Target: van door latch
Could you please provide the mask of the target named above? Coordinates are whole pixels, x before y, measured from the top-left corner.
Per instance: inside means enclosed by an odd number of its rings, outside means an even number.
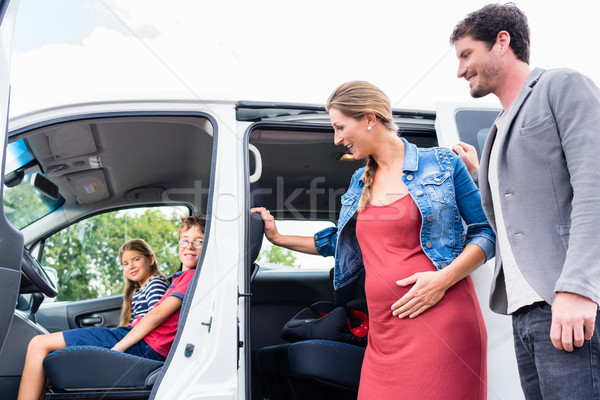
[[[212,319],[213,319],[211,315],[209,322],[201,322],[202,327],[203,326],[206,326],[208,329],[208,333],[210,333],[212,324]]]

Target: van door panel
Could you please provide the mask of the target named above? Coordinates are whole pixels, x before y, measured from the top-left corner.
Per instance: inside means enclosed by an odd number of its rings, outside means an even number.
[[[104,298],[70,302],[59,302],[41,306],[36,315],[36,321],[50,332],[54,332],[77,328],[96,326],[101,326],[111,328],[118,326],[122,303],[122,295],[118,295]]]
[[[21,277],[21,262],[23,255],[23,235],[9,223],[4,212],[3,205],[0,209],[0,280],[1,284],[0,297],[0,352],[3,346],[10,328],[18,296],[19,284]],[[9,104],[9,73],[12,41],[19,1],[0,1],[0,8],[0,147],[0,200],[3,200],[4,188],[4,178],[6,158],[8,108]]]

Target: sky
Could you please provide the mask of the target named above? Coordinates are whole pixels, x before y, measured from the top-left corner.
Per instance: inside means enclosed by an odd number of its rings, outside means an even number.
[[[11,116],[56,105],[108,99],[180,99],[273,101],[323,104],[334,88],[345,81],[359,79],[370,81],[386,92],[395,108],[433,110],[437,102],[474,102],[484,105],[499,105],[493,95],[475,101],[469,97],[467,82],[456,78],[457,60],[448,38],[457,21],[490,1],[404,0],[336,0],[306,1],[160,0],[22,0],[15,31],[11,72]],[[531,67],[569,67],[584,73],[600,85],[600,58],[594,49],[599,5],[586,0],[554,1],[523,0],[514,2],[528,15],[531,31]]]
[[[319,0],[288,1],[276,0],[21,0],[14,40],[11,74],[11,117],[44,108],[80,102],[116,99],[164,99],[243,100],[323,104],[335,87],[346,81],[360,79],[372,82],[386,92],[395,108],[433,110],[438,102],[456,102],[500,106],[495,98],[471,99],[466,81],[456,78],[457,60],[448,39],[456,23],[468,14],[490,2],[478,0]],[[516,4],[528,15],[531,31],[531,67],[569,67],[584,73],[600,85],[600,59],[595,48],[600,5],[588,0],[517,0]],[[289,227],[298,235],[299,226]],[[309,265],[320,265],[315,259]]]

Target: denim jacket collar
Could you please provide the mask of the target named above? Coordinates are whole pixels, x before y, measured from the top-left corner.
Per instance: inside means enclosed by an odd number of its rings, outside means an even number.
[[[416,145],[409,143],[405,138],[401,138],[405,145],[405,152],[403,166],[403,172],[410,171],[412,172],[417,171],[418,168],[419,156]]]

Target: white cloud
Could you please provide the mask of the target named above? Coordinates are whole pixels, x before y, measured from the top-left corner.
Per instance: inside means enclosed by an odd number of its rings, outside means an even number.
[[[456,22],[487,1],[448,2],[444,0],[413,2],[379,0],[367,3],[363,1],[305,1],[297,4],[275,1],[213,1],[103,0],[108,6],[136,35],[127,35],[99,26],[78,46],[50,45],[13,56],[13,89],[12,112],[16,113],[42,106],[86,100],[116,98],[198,97],[205,99],[292,101],[323,103],[331,90],[341,82],[353,79],[369,80],[384,89],[397,107],[431,109],[436,101],[470,101],[466,83],[455,78],[456,61],[447,39]],[[586,43],[593,43],[594,26],[593,13],[580,13],[581,8],[590,4],[583,0],[563,2],[525,0],[518,3],[529,16],[532,32],[532,64],[548,67],[569,66],[588,74],[600,84],[600,62]]]
[[[161,64],[144,48],[140,46],[136,38],[98,27],[84,40],[82,45],[47,45],[31,51],[13,56],[11,76],[12,89],[11,108],[15,111],[58,104],[109,98],[114,95],[120,98],[129,94],[148,95],[154,92],[173,91],[177,86],[176,80],[165,72],[166,68]]]

